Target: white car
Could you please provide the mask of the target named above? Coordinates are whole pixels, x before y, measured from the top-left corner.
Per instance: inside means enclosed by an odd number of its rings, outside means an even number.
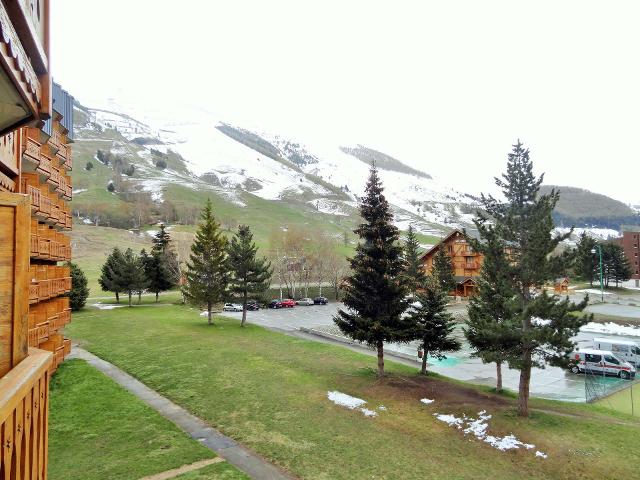
[[[309,306],[314,305],[314,303],[313,299],[309,298],[303,298],[301,299],[296,301],[296,304],[299,305]]]
[[[242,305],[230,303],[225,303],[224,308],[223,306],[223,311],[232,312],[241,312],[243,308],[242,309]]]

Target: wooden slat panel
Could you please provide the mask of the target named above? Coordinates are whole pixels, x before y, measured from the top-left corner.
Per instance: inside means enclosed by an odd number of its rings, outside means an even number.
[[[0,230],[0,378],[12,368],[13,318],[14,314],[13,307],[14,301],[13,297],[15,240],[14,235],[15,209],[11,206],[2,205],[0,208],[0,225],[4,225]]]

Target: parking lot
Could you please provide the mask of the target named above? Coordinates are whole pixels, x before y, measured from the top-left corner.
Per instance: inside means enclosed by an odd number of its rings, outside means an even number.
[[[295,332],[302,328],[311,329],[321,335],[340,335],[332,320],[341,304],[332,303],[328,305],[298,306],[293,308],[267,309],[246,312],[248,322],[263,326],[271,329],[289,332]],[[585,383],[583,375],[577,375],[558,367],[548,367],[544,369],[534,369],[532,373],[531,386],[531,394],[540,397],[568,401],[581,402],[585,400]],[[456,335],[463,341],[463,348],[442,361],[434,359],[429,360],[431,370],[456,379],[484,385],[495,385],[495,364],[484,364],[479,360],[471,357],[471,351],[463,338],[461,328],[457,328]],[[384,347],[389,354],[400,353],[405,358],[413,358],[418,367],[417,346],[413,344],[400,345],[390,344]],[[589,346],[594,337],[607,338],[624,338],[635,341],[640,341],[638,337],[625,337],[581,332],[575,339],[579,346]],[[519,379],[519,371],[509,369],[503,366],[503,383],[505,388],[517,390]],[[225,315],[236,318],[241,318],[241,312],[225,312]],[[606,381],[614,384],[620,381],[611,377]],[[464,306],[453,306],[458,311],[464,310]]]

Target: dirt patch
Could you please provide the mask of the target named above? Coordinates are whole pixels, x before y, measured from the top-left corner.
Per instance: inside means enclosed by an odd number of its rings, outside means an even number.
[[[368,390],[402,401],[416,402],[423,398],[434,399],[439,403],[454,407],[468,407],[472,409],[501,408],[512,407],[516,404],[513,400],[480,391],[476,389],[459,385],[455,383],[431,377],[419,377],[393,376],[382,379],[371,386]]]

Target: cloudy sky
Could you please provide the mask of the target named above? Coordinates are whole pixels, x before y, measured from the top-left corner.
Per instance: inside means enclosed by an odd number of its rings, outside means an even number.
[[[391,1],[267,1],[59,0],[53,4],[52,57],[54,76],[84,104],[103,104],[109,97],[186,117],[190,108],[201,108],[224,120],[300,138],[331,138],[341,142],[362,143],[386,152],[437,177],[456,188],[473,193],[492,190],[492,178],[503,171],[509,146],[519,137],[530,147],[537,172],[546,172],[546,183],[579,186],[640,205],[640,157],[635,140],[640,130],[640,30],[637,26],[640,10],[638,1]]]

